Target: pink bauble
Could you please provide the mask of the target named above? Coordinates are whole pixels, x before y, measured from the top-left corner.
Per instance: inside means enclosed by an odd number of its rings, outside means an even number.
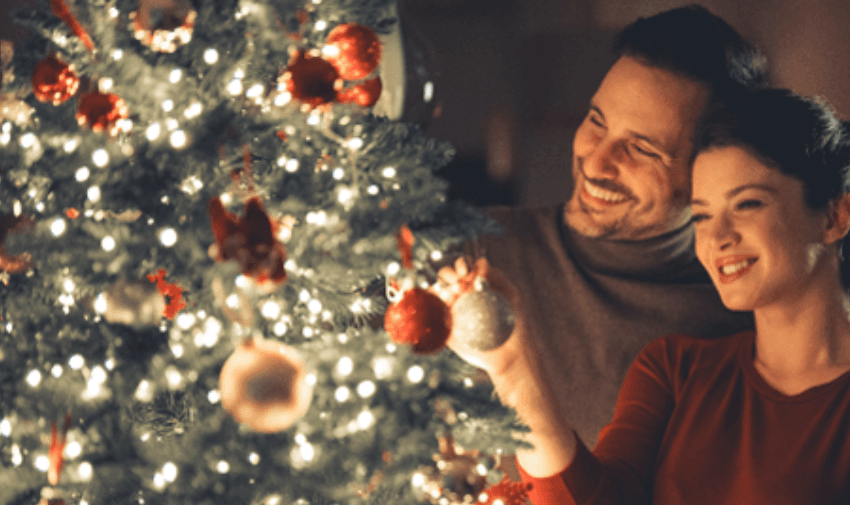
[[[294,349],[274,340],[252,339],[240,345],[226,361],[220,373],[220,387],[222,407],[233,416],[236,421],[246,425],[255,432],[272,433],[286,430],[305,414],[311,403],[312,387],[308,382],[304,364]]]

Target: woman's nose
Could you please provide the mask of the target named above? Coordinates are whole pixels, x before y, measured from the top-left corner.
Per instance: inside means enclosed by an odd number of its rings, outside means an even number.
[[[735,227],[731,219],[725,215],[720,215],[715,221],[712,234],[712,238],[715,244],[716,250],[724,250],[736,244],[740,241],[740,236]]]

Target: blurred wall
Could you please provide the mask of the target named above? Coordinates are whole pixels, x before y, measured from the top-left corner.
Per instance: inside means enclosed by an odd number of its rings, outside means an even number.
[[[484,160],[486,173],[513,189],[513,203],[533,205],[560,202],[568,196],[571,190],[569,173],[572,134],[585,112],[589,99],[613,60],[606,50],[614,33],[636,18],[694,2],[666,0],[424,0],[402,0],[411,13],[411,20],[433,45],[441,74],[438,92],[443,101],[442,115],[434,120],[428,131],[433,136],[453,142],[463,156],[445,170],[445,176],[461,188],[459,195],[487,191],[494,181],[479,181],[480,169],[463,167],[470,160]],[[728,22],[769,56],[775,84],[809,95],[825,95],[845,120],[850,118],[850,2],[843,0],[699,0],[701,4]],[[509,170],[502,166],[493,169],[493,151],[504,151],[505,142],[513,153]],[[501,116],[513,118],[510,128],[501,128],[503,135],[493,135],[492,118]],[[476,195],[477,202],[496,200],[486,195]]]

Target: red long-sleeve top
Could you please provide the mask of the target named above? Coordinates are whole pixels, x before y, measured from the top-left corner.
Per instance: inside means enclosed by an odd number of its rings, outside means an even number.
[[[680,335],[667,336],[650,344],[641,352],[626,376],[612,421],[602,432],[593,454],[580,442],[575,460],[559,474],[539,480],[522,471],[523,479],[533,484],[529,498],[534,505],[576,504],[731,505],[845,505],[850,503],[850,371],[830,382],[789,397],[771,387],[754,368],[754,332],[744,332],[722,339],[707,341]]]

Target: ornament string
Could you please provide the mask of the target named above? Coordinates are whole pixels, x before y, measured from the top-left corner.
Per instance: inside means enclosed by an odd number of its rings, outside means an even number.
[[[68,25],[74,35],[78,37],[89,51],[92,52],[95,50],[95,46],[92,40],[86,31],[74,16],[64,0],[51,0],[50,3],[53,13],[60,19]]]

